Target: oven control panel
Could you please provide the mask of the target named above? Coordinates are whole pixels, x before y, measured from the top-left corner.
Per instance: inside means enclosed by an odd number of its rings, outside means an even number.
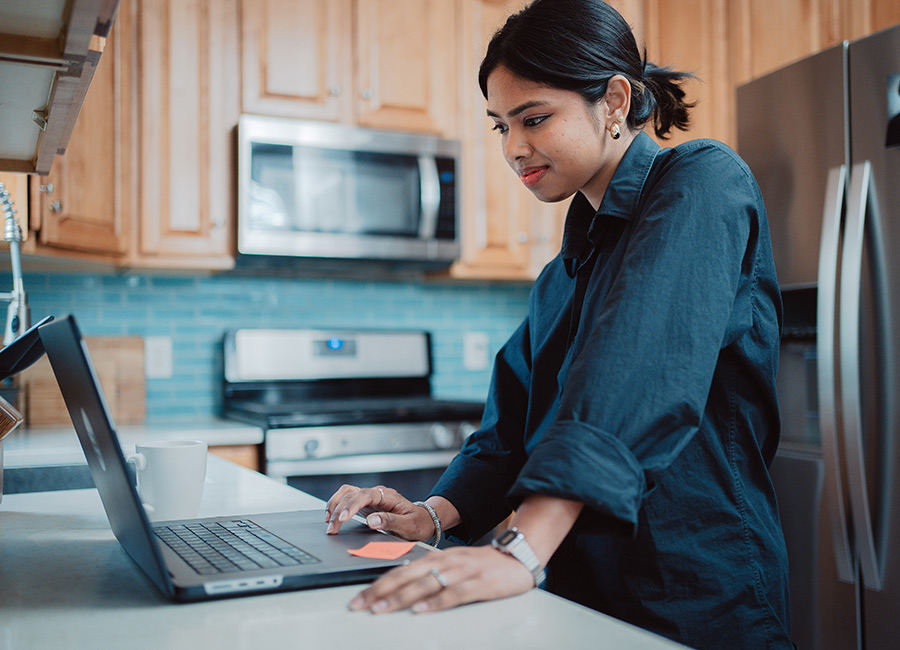
[[[467,437],[477,430],[478,422],[461,421],[457,422],[423,422],[384,424],[310,427],[274,429],[267,431],[265,443],[266,474],[275,477],[305,476],[367,472],[402,471],[446,467]]]
[[[273,429],[266,432],[265,445],[265,454],[267,461],[313,459],[369,454],[378,454],[440,450],[458,450],[466,437],[477,429],[477,424],[470,422],[413,422],[405,423],[287,428]]]

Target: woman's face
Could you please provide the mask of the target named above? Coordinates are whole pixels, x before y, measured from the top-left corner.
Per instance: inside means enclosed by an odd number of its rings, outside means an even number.
[[[552,202],[564,200],[580,190],[596,209],[599,205],[606,188],[627,146],[621,146],[631,137],[612,140],[605,126],[612,123],[606,99],[592,106],[578,93],[546,86],[521,78],[502,66],[498,66],[489,76],[487,82],[487,111],[500,133],[504,157],[528,189],[541,201]],[[621,123],[623,136],[628,135],[626,127]]]

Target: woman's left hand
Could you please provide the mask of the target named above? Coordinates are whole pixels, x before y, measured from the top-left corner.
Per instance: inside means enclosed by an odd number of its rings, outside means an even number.
[[[534,579],[530,571],[516,559],[490,546],[456,547],[434,553],[413,563],[392,569],[355,597],[349,604],[351,610],[369,610],[377,614],[410,608],[417,613],[441,610],[472,602],[498,599],[523,593],[534,587]]]

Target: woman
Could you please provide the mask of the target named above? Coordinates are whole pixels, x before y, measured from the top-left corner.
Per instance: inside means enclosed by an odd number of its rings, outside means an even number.
[[[499,546],[455,547],[386,574],[351,601],[351,608],[383,612],[407,608],[420,613],[524,592],[545,580],[548,590],[694,647],[790,648],[786,554],[768,469],[779,439],[775,383],[781,309],[762,198],[746,165],[723,144],[702,140],[663,150],[641,129],[650,122],[659,136],[687,125],[689,108],[679,85],[687,75],[651,65],[641,57],[629,27],[613,9],[599,0],[538,0],[506,22],[491,41],[478,77],[507,162],[540,201],[559,201],[574,195],[567,217],[562,250],[535,282],[526,319],[498,354],[482,428],[468,439],[425,503],[412,503],[388,488],[342,487],[327,503],[328,532],[334,534],[348,518],[363,509],[369,525],[415,540],[438,538],[443,530],[465,543],[477,540],[514,511],[513,531],[501,534]]]

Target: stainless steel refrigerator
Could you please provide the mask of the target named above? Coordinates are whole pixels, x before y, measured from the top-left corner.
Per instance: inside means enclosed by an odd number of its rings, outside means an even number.
[[[900,646],[900,313],[900,26],[829,49],[738,88],[738,149],[760,183],[767,210],[785,312],[778,385],[782,414],[782,440],[772,470],[791,566],[792,636],[801,649],[884,650]]]

